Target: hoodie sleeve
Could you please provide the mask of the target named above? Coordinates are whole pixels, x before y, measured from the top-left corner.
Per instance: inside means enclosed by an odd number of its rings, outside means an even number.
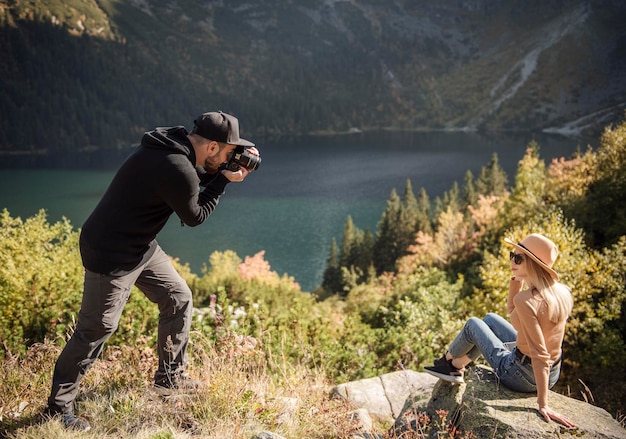
[[[163,181],[168,181],[167,185],[163,186],[162,196],[165,201],[179,217],[184,224],[193,227],[203,223],[212,213],[217,205],[222,194],[229,181],[223,174],[219,173],[209,181],[203,181],[205,188],[200,187],[201,181],[195,169],[185,157],[181,156],[181,162],[177,164],[177,178],[168,179],[163,177]]]

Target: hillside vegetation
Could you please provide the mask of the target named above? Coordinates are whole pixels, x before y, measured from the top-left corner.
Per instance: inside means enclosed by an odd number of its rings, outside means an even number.
[[[501,131],[540,130],[598,135],[606,124],[619,122],[626,102],[626,5],[623,1],[527,0],[523,2],[399,0],[307,1],[224,2],[147,0],[137,1],[107,0],[0,0],[0,166],[16,161],[53,166],[64,165],[79,152],[124,149],[137,142],[145,130],[164,125],[189,125],[199,112],[221,109],[239,115],[245,135],[260,141],[270,136],[376,129],[434,130],[460,129]],[[85,166],[85,157],[73,162]]]
[[[416,199],[409,183],[402,198],[393,193],[375,232],[359,230],[348,217],[340,248],[332,247],[324,285],[314,294],[302,292],[292,277],[273,272],[261,253],[243,258],[230,251],[212,253],[202,274],[192,273],[186,264],[174,262],[193,290],[196,309],[188,372],[209,385],[198,397],[164,403],[149,396],[150,381],[155,363],[157,309],[138,290],[133,292],[118,330],[82,386],[77,409],[94,423],[93,437],[132,437],[161,438],[184,437],[193,430],[211,438],[248,438],[253,433],[267,428],[289,437],[351,437],[346,422],[348,407],[328,399],[329,388],[334,384],[402,369],[420,370],[442,352],[468,316],[505,311],[509,265],[503,236],[520,239],[530,232],[540,232],[553,239],[562,252],[555,266],[565,283],[571,286],[576,304],[565,335],[563,371],[557,391],[608,409],[617,419],[623,419],[626,397],[626,378],[619,373],[626,361],[626,281],[622,263],[626,255],[626,123],[605,129],[600,146],[567,159],[554,159],[546,166],[535,143],[530,145],[510,185],[493,158],[477,178],[468,175],[461,190],[456,184],[442,197],[431,203],[423,189]],[[81,298],[82,276],[76,230],[66,221],[49,225],[44,211],[29,219],[14,218],[5,210],[0,219],[0,351],[0,432],[10,438],[65,437],[59,423],[47,423],[38,415],[45,404],[55,359],[72,329]],[[296,408],[286,423],[284,413],[294,399]]]

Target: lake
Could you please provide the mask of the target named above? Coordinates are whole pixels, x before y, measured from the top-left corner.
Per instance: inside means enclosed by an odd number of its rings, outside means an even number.
[[[323,137],[308,137],[258,144],[262,158],[261,166],[243,182],[229,184],[215,212],[207,222],[195,228],[182,226],[174,214],[157,239],[166,252],[189,264],[194,273],[199,274],[213,251],[234,250],[242,258],[263,251],[274,272],[293,276],[305,291],[311,291],[321,283],[332,238],[340,242],[345,220],[349,214],[357,227],[374,231],[393,188],[402,194],[407,179],[411,180],[415,194],[423,186],[432,200],[451,188],[455,180],[461,185],[467,169],[477,175],[482,167],[488,164],[495,152],[511,183],[517,166],[531,140],[536,140],[540,147],[540,154],[547,162],[554,157],[570,157],[578,149],[585,150],[587,144],[579,140],[546,134],[519,133],[490,136],[472,132],[377,132]],[[49,222],[55,222],[64,216],[78,229],[95,206],[114,174],[114,170],[16,169],[0,169],[0,208],[7,208],[12,216],[29,217],[42,208],[47,210]]]

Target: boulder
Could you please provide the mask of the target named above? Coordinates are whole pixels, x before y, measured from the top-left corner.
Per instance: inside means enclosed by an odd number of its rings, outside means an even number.
[[[546,423],[536,409],[536,394],[517,393],[499,385],[497,378],[489,367],[476,366],[468,369],[464,384],[453,384],[439,380],[428,374],[406,370],[338,385],[332,389],[332,395],[347,401],[356,409],[348,414],[351,425],[350,431],[343,432],[354,439],[410,438],[473,437],[477,438],[502,439],[582,438],[591,439],[626,439],[626,429],[605,410],[587,403],[550,391],[549,402],[551,407],[569,417],[578,426],[571,430],[553,422]],[[386,434],[376,433],[370,416],[393,425]],[[263,431],[251,439],[285,439],[274,433]]]
[[[409,370],[404,370],[370,378],[351,382],[339,385],[332,389],[332,396],[342,398],[348,401],[356,408],[365,408],[371,416],[386,421],[393,422],[401,412],[405,402],[410,394],[423,395],[430,395],[432,388],[438,380],[430,375]]]
[[[574,429],[568,429],[554,422],[546,423],[537,410],[536,395],[514,392],[499,384],[495,375],[491,369],[483,366],[471,367],[466,374],[466,384],[458,385],[440,381],[433,387],[431,397],[425,401],[424,394],[410,394],[392,429],[395,434],[400,435],[409,431],[424,431],[420,424],[420,414],[424,414],[434,420],[434,424],[449,421],[461,431],[471,432],[478,438],[527,439],[577,437],[611,439],[626,439],[626,430],[605,409],[550,391],[549,400],[550,407],[567,416],[578,426]]]

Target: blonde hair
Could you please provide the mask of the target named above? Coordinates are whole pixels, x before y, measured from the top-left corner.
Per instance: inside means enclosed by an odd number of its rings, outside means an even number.
[[[553,323],[557,323],[568,318],[571,313],[573,306],[573,298],[570,289],[565,285],[557,281],[544,269],[537,263],[529,257],[524,257],[527,264],[527,283],[529,287],[537,289],[547,304],[549,318]]]

